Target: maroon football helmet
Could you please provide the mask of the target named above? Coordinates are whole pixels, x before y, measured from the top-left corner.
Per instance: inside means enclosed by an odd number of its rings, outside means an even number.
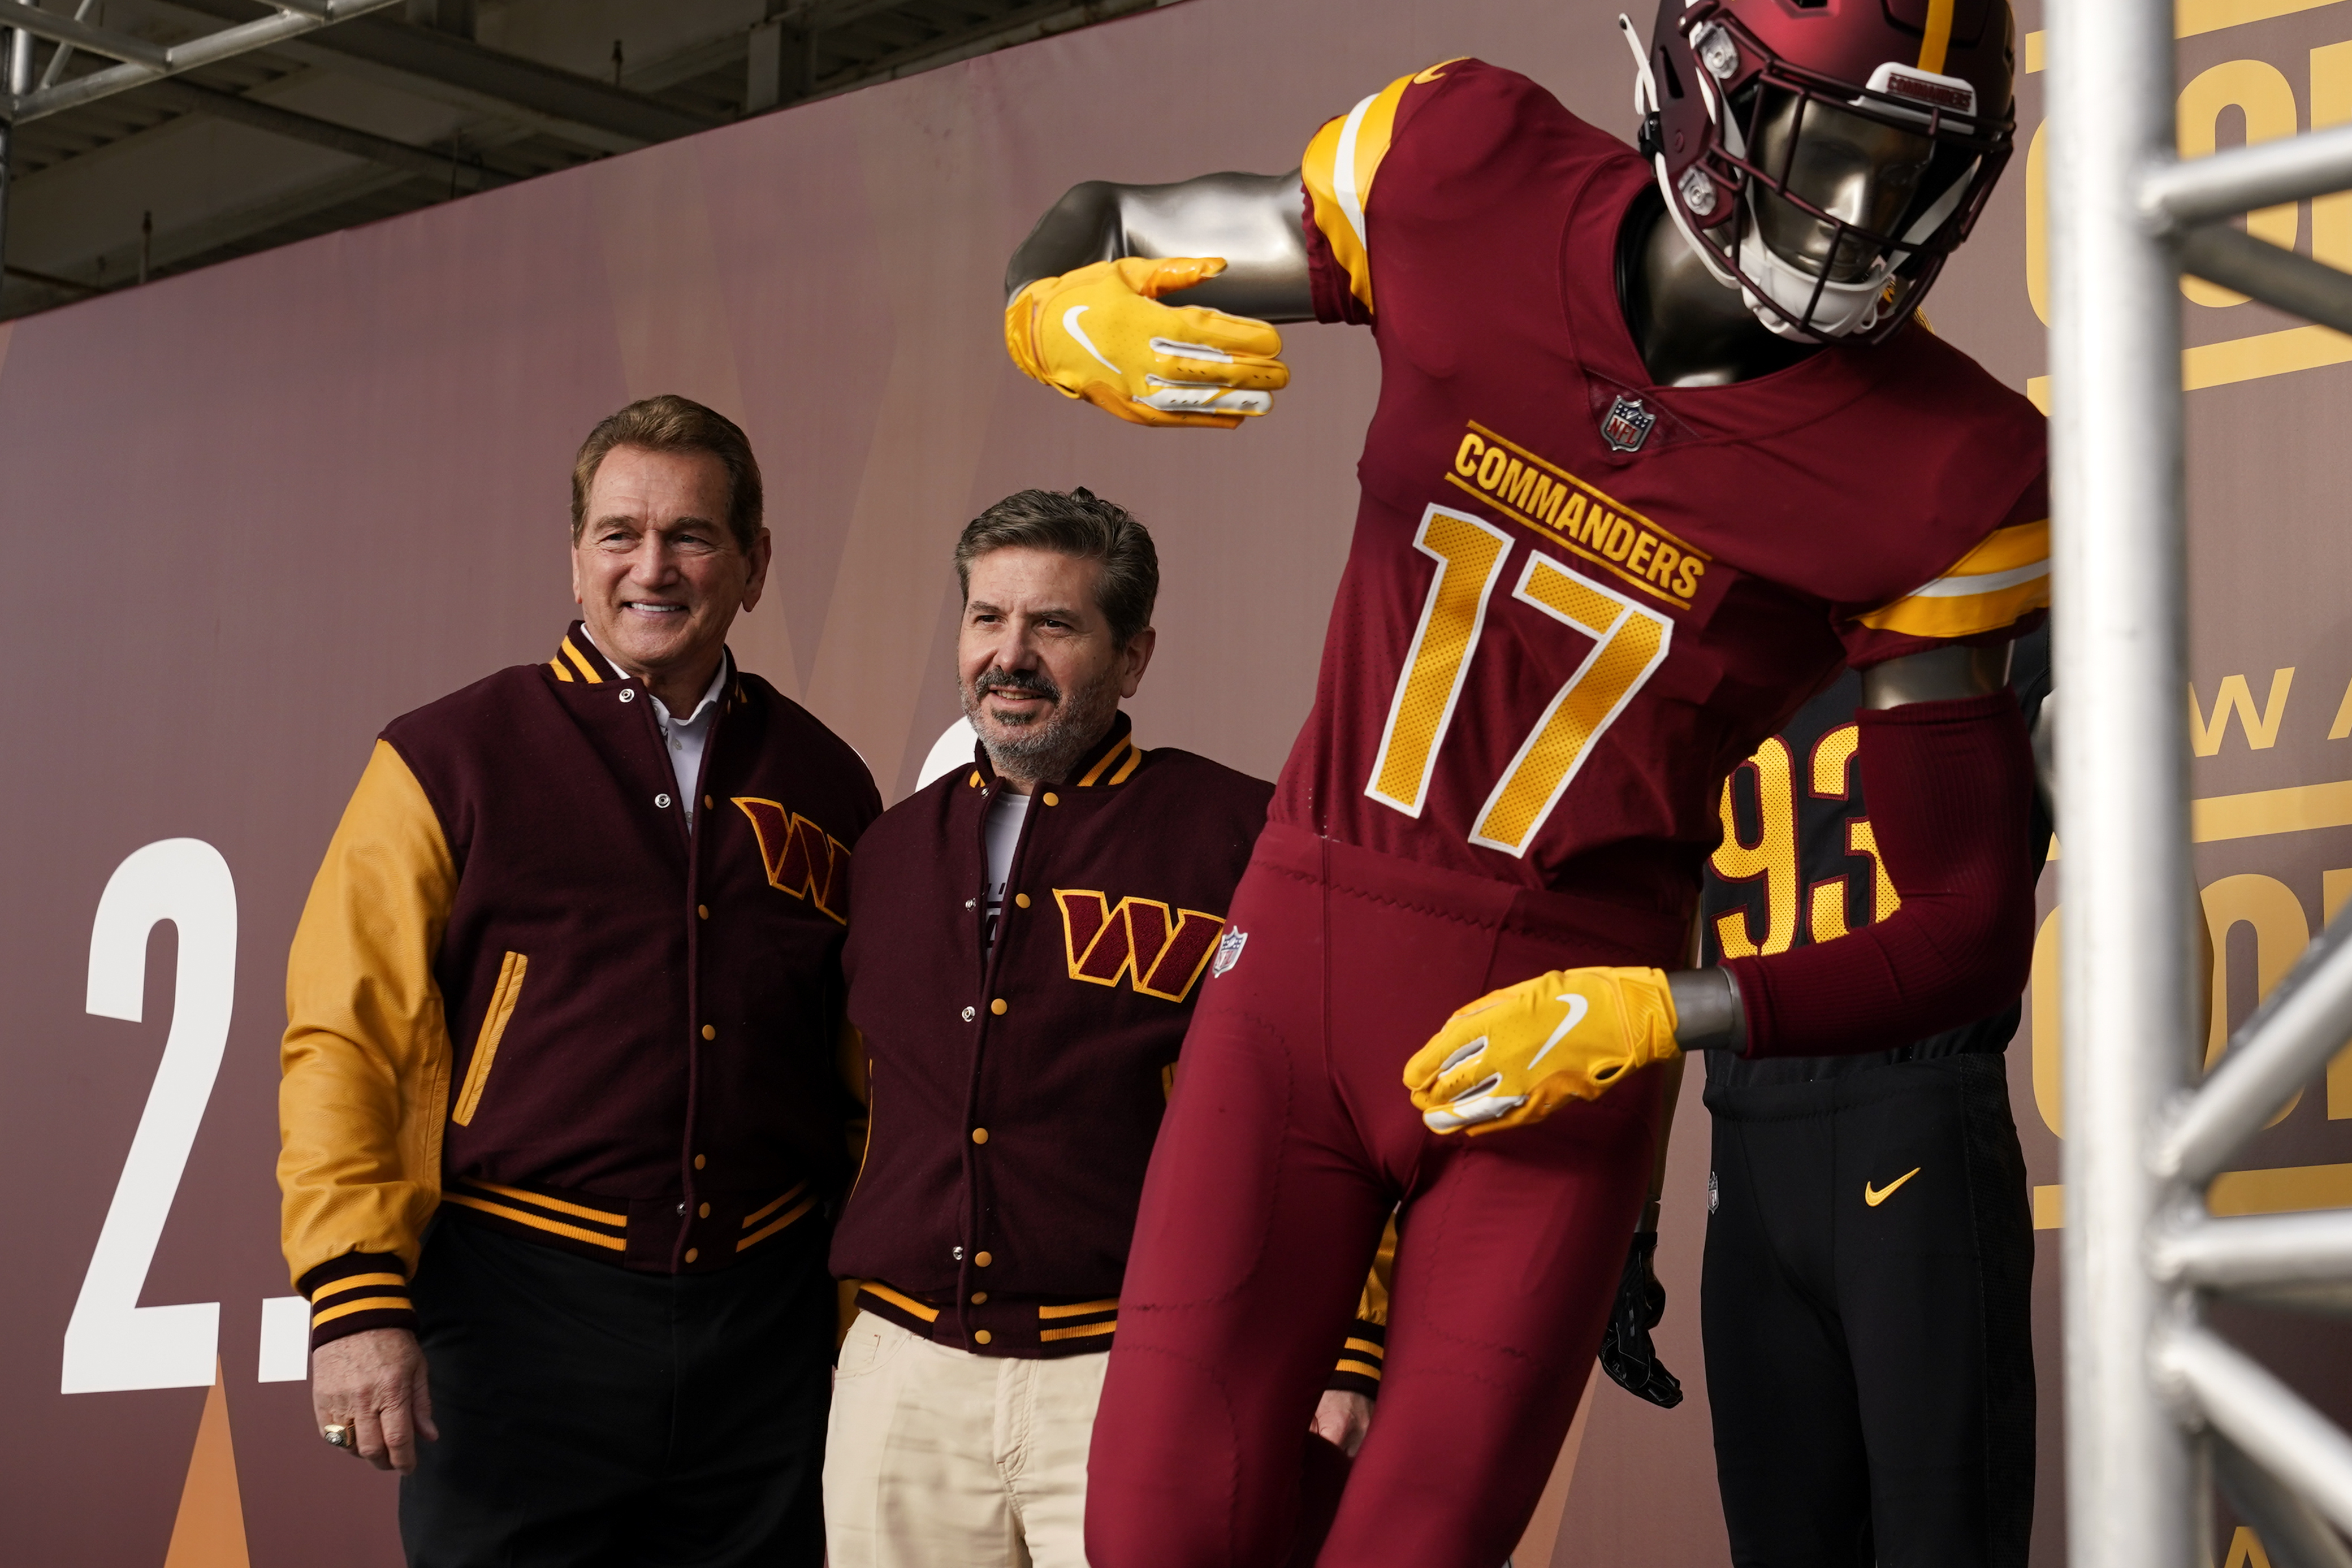
[[[1971,229],[2012,149],[2014,33],[2008,0],[1663,0],[1636,96],[1647,98],[1640,150],[1651,160],[1670,214],[1719,278],[1738,288],[1764,325],[1790,339],[1882,340],[1906,322],[1949,255]]]

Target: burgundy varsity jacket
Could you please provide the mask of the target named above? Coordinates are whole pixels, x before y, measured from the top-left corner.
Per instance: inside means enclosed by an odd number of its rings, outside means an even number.
[[[871,1115],[866,1155],[833,1244],[834,1272],[858,1282],[858,1305],[936,1342],[993,1356],[1053,1356],[1108,1349],[1145,1172],[1194,1000],[1214,955],[1227,906],[1263,823],[1271,786],[1182,750],[1137,748],[1123,712],[1106,738],[1063,779],[1035,791],[1012,864],[997,940],[984,950],[985,817],[998,783],[985,754],[891,809],[857,841],[858,911],[844,957],[849,1012],[867,1055]],[[1373,1391],[1381,1331],[1369,1322],[1356,1333],[1355,1373],[1333,1384]]]
[[[646,689],[598,655],[576,622],[550,664],[510,668],[395,721],[384,730],[315,881],[289,957],[281,1092],[283,1242],[296,1288],[312,1301],[314,1344],[371,1327],[413,1325],[406,1288],[425,1226],[437,1212],[639,1271],[719,1270],[816,1210],[846,1179],[845,1102],[835,1068],[850,844],[880,811],[876,787],[856,752],[764,681],[730,667],[689,827]]]

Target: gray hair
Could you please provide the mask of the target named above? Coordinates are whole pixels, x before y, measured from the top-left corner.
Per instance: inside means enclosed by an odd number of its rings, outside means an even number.
[[[1159,585],[1159,562],[1149,531],[1125,510],[1080,486],[1067,493],[1032,488],[1016,493],[990,507],[964,528],[953,555],[960,584],[967,601],[971,564],[982,556],[1008,547],[1041,549],[1102,563],[1097,598],[1116,647],[1124,649],[1150,623]]]

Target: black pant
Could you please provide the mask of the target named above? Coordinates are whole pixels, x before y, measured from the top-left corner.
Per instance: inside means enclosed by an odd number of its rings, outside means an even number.
[[[1715,1135],[1701,1312],[1718,1474],[1734,1563],[1745,1568],[2023,1568],[2032,1525],[2035,1406],[2029,1309],[2033,1242],[2024,1170],[1999,1054],[1969,1054],[1881,1066],[1816,1082],[1708,1088]]]
[[[813,1216],[736,1268],[680,1277],[630,1272],[462,1222],[439,1222],[429,1235],[414,1286],[439,1441],[421,1444],[418,1469],[401,1483],[400,1523],[414,1568],[584,1568],[590,1564],[817,1568],[823,1560],[821,1477],[829,1396],[834,1287],[825,1267],[826,1228]]]

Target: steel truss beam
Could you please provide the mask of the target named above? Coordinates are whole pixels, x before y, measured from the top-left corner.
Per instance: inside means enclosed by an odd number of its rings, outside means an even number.
[[[22,4],[0,7],[0,23],[32,36],[119,61],[113,67],[50,86],[12,90],[5,99],[5,120],[19,124],[301,36],[392,5],[393,0],[287,0],[269,15],[174,45],[161,46]]]
[[[2204,1191],[2275,1112],[2352,1037],[2352,920],[2330,927],[2238,1036],[2222,1065],[2191,1088],[2199,1042],[2187,776],[2185,515],[2178,279],[2185,270],[2308,318],[2352,331],[2352,277],[2239,232],[2234,214],[2352,187],[2352,128],[2329,130],[2182,163],[2176,155],[2171,8],[2138,0],[2053,0],[2049,17],[2053,543],[2059,689],[2096,694],[2060,709],[2060,818],[2067,824],[2066,894],[2062,917],[2067,1224],[2063,1244],[2070,1562],[2077,1568],[2188,1568],[2205,1561],[2206,1474],[2214,1475],[2290,1568],[2352,1568],[2336,1530],[2352,1531],[2352,1441],[2268,1371],[2200,1325],[2204,1301],[2218,1293],[2334,1312],[2352,1307],[2352,1213],[2213,1219]]]
[[[589,127],[643,144],[663,141],[711,128],[720,122],[632,90],[494,49],[436,28],[376,21],[337,27],[306,42],[313,46],[380,68],[456,87],[541,116]],[[172,0],[181,7],[216,16],[232,17],[250,8],[239,0]]]

